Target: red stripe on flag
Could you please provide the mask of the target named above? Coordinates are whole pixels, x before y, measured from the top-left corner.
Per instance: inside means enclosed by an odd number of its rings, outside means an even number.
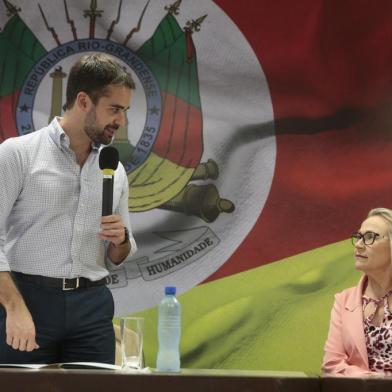
[[[19,95],[19,91],[13,92],[15,93],[0,98],[0,142],[1,142],[10,137],[14,137],[18,135],[16,124],[15,113],[15,109]]]
[[[214,0],[233,20],[245,35],[259,59],[267,79],[272,99],[276,127],[277,157],[274,177],[267,203],[253,229],[229,260],[210,279],[219,278],[346,238],[357,229],[369,209],[380,206],[392,208],[392,52],[388,44],[392,37],[392,25],[390,21],[392,2],[385,0],[378,2],[376,7],[369,7],[368,3],[355,1],[331,2],[304,0],[288,7],[285,0],[248,0],[245,4],[228,0]]]
[[[154,153],[179,165],[189,168],[195,168],[200,162],[203,150],[202,125],[201,110],[174,96],[167,93],[165,100],[162,119],[159,133],[153,148]]]

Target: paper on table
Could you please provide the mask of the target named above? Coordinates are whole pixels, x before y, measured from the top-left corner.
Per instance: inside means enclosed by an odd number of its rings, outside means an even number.
[[[133,374],[148,374],[152,373],[151,369],[148,367],[138,369],[126,367],[120,369],[122,373]]]
[[[57,366],[64,369],[95,369],[114,370],[121,370],[121,366],[110,364],[105,363],[89,362],[69,362],[65,363],[61,363]]]
[[[121,366],[110,364],[105,363],[89,362],[68,362],[66,363],[42,364],[16,364],[12,363],[0,364],[0,368],[13,368],[34,369],[92,369],[115,370],[122,370]]]
[[[0,368],[15,368],[34,369],[39,369],[51,366],[53,366],[54,365],[42,364],[19,364],[7,363],[5,364],[0,364]]]
[[[122,368],[121,366],[104,363],[90,362],[70,362],[66,363],[44,364],[16,364],[10,363],[4,364],[0,364],[0,368],[17,368],[37,370],[42,369],[91,369],[111,370],[118,371],[123,373],[136,374],[147,374],[151,373],[151,369],[147,367],[139,369],[125,368],[127,367]]]

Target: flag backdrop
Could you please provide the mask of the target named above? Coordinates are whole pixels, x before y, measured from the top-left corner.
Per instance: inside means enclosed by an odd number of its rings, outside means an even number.
[[[277,161],[271,191],[264,211],[251,233],[216,276],[221,276],[234,272],[245,256],[247,268],[279,259],[346,238],[359,224],[369,209],[378,206],[391,206],[392,176],[390,154],[391,149],[390,110],[392,88],[390,67],[392,52],[384,43],[391,37],[392,29],[388,23],[392,10],[392,5],[387,1],[379,3],[372,11],[366,1],[302,1],[290,6],[285,1],[267,2],[248,1],[243,3],[217,0],[218,4],[234,19],[249,41],[263,66],[271,92],[277,141]]]
[[[60,84],[49,83],[49,71],[61,75],[79,53],[96,50],[113,54],[135,73],[137,84],[135,107],[129,115],[130,126],[115,141],[128,173],[130,188],[129,208],[140,252],[118,274],[111,274],[109,283],[116,300],[118,315],[137,312],[146,318],[145,356],[147,365],[154,366],[156,353],[156,307],[165,284],[177,284],[183,309],[182,363],[184,367],[319,371],[334,293],[355,283],[359,275],[352,269],[352,250],[346,238],[356,230],[370,208],[381,206],[392,208],[391,118],[392,78],[391,24],[392,2],[381,0],[371,7],[367,1],[304,0],[294,3],[276,0],[172,2],[160,0],[152,4],[139,0],[109,5],[99,2],[68,0],[61,23],[55,23],[56,5],[52,2],[31,3],[17,0],[3,2],[0,9],[0,140],[30,132],[48,123],[49,112],[44,97],[52,91],[51,107],[57,116],[55,96],[61,100]]]

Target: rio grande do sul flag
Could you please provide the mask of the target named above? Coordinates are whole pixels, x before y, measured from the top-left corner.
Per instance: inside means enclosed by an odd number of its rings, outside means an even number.
[[[158,303],[164,285],[175,283],[181,294],[205,280],[216,280],[347,238],[371,207],[390,204],[391,186],[390,149],[391,52],[386,44],[392,35],[388,20],[392,8],[388,1],[381,1],[372,9],[363,1],[302,1],[293,5],[283,1],[169,1],[163,0],[118,2],[45,0],[39,1],[17,0],[0,2],[0,139],[32,132],[46,125],[53,115],[61,115],[66,76],[73,61],[82,54],[93,51],[111,53],[135,75],[137,87],[127,126],[119,134],[115,143],[128,174],[131,195],[129,207],[139,252],[117,272],[111,275],[110,282],[119,314],[145,309]],[[137,304],[128,300],[138,297]]]

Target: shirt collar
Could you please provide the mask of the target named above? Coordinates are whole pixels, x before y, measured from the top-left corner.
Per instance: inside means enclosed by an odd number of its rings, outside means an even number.
[[[70,141],[68,136],[63,129],[60,124],[61,117],[54,117],[52,121],[49,126],[49,134],[51,138],[57,146],[57,147],[61,149],[66,148],[70,148]],[[99,143],[92,142],[91,144],[92,152],[97,154],[101,146]]]
[[[68,136],[66,135],[59,122],[60,121],[60,117],[54,117],[50,124],[49,125],[49,135],[58,148],[62,149],[64,147],[68,147],[69,149],[70,142]]]

